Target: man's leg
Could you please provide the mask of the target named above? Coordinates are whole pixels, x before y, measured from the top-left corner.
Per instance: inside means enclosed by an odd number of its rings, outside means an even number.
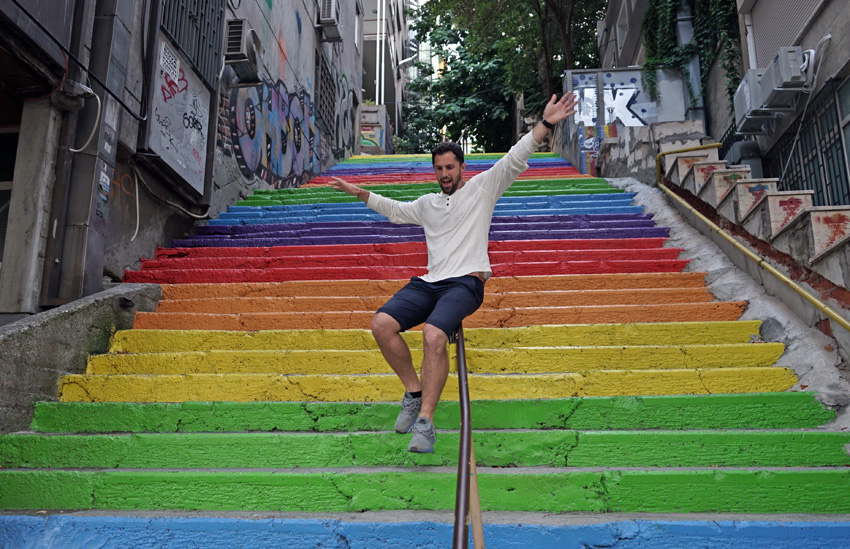
[[[433,421],[433,415],[443,389],[447,380],[449,369],[449,362],[447,348],[448,338],[443,330],[426,322],[423,327],[423,338],[424,356],[421,370],[422,406],[419,415]]]
[[[414,367],[408,346],[400,334],[401,326],[392,316],[382,312],[377,312],[373,317],[371,324],[372,333],[385,359],[403,383],[406,390],[411,393],[420,391],[422,387]]]

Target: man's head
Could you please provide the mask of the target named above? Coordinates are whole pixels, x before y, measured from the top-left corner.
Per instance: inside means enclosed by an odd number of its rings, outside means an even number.
[[[462,149],[458,144],[450,142],[444,142],[439,144],[432,149],[432,163],[438,183],[439,183],[443,192],[450,195],[463,186],[462,173],[465,168],[464,155]]]

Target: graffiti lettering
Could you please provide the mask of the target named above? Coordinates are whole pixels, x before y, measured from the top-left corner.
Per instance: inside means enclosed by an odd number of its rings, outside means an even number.
[[[183,69],[180,69],[179,73],[178,82],[175,83],[170,74],[166,73],[163,74],[164,79],[164,83],[161,87],[164,101],[167,101],[173,98],[178,94],[184,92],[188,87],[188,82],[185,77]]]

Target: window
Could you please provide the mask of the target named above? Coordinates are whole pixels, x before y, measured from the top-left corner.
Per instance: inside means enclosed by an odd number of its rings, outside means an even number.
[[[362,28],[363,10],[362,5],[360,0],[355,3],[355,20],[354,39],[356,50],[358,52],[361,50],[362,34],[363,33]]]
[[[164,0],[162,11],[162,26],[177,44],[205,82],[212,89],[217,85],[216,76],[220,70],[223,26],[224,0]]]

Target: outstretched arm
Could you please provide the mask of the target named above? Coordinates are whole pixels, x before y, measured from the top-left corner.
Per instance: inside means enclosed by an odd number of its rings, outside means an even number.
[[[339,190],[356,197],[363,202],[368,202],[370,192],[366,190],[349,183],[342,179],[337,177],[332,177],[331,185],[334,189]]]
[[[568,117],[576,113],[576,107],[578,100],[573,92],[563,94],[559,101],[554,93],[544,108],[542,119],[552,125],[556,125]],[[537,143],[541,143],[550,130],[540,121],[532,130],[533,136]]]

